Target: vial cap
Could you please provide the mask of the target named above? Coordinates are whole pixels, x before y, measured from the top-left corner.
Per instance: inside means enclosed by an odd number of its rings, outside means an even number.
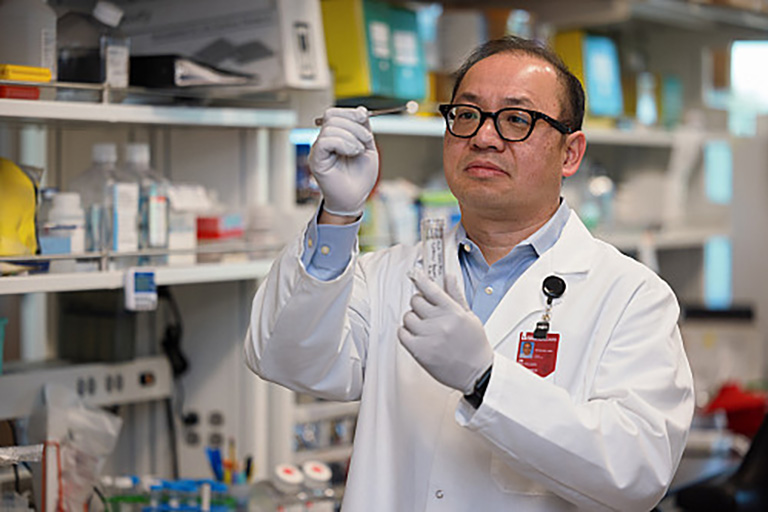
[[[107,1],[98,1],[93,10],[93,15],[96,19],[104,24],[112,27],[116,27],[119,25],[124,13],[124,11],[116,5]]]
[[[101,143],[99,144],[95,144],[92,149],[92,159],[94,163],[110,163],[114,164],[117,160],[117,152],[116,145],[111,143]]]
[[[128,163],[145,165],[145,167],[149,165],[150,159],[150,149],[148,144],[144,143],[131,143],[126,145],[125,152],[125,159]]]
[[[304,473],[306,485],[311,488],[326,488],[331,479],[333,473],[328,465],[319,461],[307,461],[302,466],[302,472]]]
[[[283,464],[278,464],[274,470],[274,483],[276,488],[282,492],[286,493],[295,492],[304,481],[304,476],[301,470],[296,465],[285,463]]]

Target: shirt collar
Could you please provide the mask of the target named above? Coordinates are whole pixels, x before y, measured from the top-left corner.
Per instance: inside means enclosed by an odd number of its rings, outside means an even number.
[[[559,238],[566,223],[567,223],[571,210],[564,198],[561,198],[560,205],[554,214],[542,227],[518,244],[518,247],[528,245],[532,246],[537,255],[540,256],[554,245]],[[457,248],[461,249],[464,244],[467,244],[474,249],[477,249],[476,244],[469,239],[463,226],[460,222],[456,231],[456,235]]]

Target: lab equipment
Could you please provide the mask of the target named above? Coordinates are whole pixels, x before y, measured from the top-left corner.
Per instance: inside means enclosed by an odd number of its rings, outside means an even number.
[[[158,297],[154,270],[143,268],[131,268],[126,270],[124,287],[125,301],[125,308],[130,311],[151,311],[157,308]]]
[[[441,218],[424,218],[421,223],[421,238],[423,246],[423,253],[424,269],[428,277],[444,289],[444,242],[445,220]]]
[[[419,108],[418,102],[411,100],[402,105],[395,107],[370,110],[369,113],[369,117],[400,113],[414,114],[418,112]],[[323,126],[323,117],[313,119],[315,126]]]

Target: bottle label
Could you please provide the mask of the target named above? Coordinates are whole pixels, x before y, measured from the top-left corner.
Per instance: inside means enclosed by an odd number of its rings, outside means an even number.
[[[138,248],[138,222],[139,188],[137,183],[117,183],[113,185],[112,238],[112,249],[117,252],[123,252],[136,251]]]
[[[54,30],[46,29],[42,29],[41,34],[41,66],[50,69],[52,74],[52,80],[57,80],[56,37],[56,33]]]
[[[108,44],[105,51],[105,65],[106,69],[105,78],[105,82],[112,87],[117,88],[124,88],[128,87],[129,81],[129,47],[124,45]]]
[[[168,202],[166,197],[161,195],[153,195],[149,197],[148,212],[148,239],[150,247],[159,248],[167,247],[168,243],[168,224],[167,220],[168,216]]]

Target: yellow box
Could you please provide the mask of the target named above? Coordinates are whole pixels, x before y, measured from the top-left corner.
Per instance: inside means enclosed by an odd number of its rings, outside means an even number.
[[[37,82],[50,82],[52,78],[50,69],[41,67],[24,66],[20,65],[0,64],[0,80],[11,80]]]
[[[391,51],[391,31],[388,18],[388,6],[384,3],[367,0],[322,0],[321,4],[327,53],[330,67],[334,73],[335,93],[337,98],[372,96],[390,97],[394,95],[394,74]]]

